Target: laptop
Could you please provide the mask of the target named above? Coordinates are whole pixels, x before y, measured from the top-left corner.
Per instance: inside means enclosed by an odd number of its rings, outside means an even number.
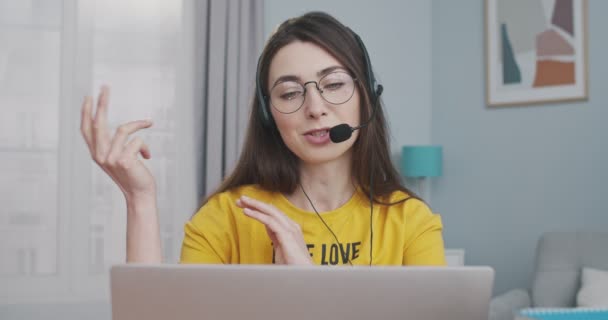
[[[356,320],[408,320],[487,320],[495,271],[489,267],[322,267],[281,266],[267,265],[145,265],[129,264],[113,266],[110,270],[112,315],[113,320],[131,320],[135,319],[158,320],[176,319],[187,320],[337,320],[343,319]]]

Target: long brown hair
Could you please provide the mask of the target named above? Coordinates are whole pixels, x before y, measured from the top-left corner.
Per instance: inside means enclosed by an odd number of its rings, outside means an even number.
[[[268,90],[267,86],[270,62],[278,51],[286,45],[298,40],[313,43],[323,48],[332,55],[357,79],[356,84],[361,98],[360,119],[369,119],[372,113],[372,107],[378,108],[374,118],[369,124],[361,129],[357,141],[353,144],[352,161],[352,175],[356,183],[367,195],[370,190],[370,173],[374,176],[372,188],[375,202],[383,204],[394,191],[401,190],[411,198],[419,198],[400,183],[400,176],[390,160],[388,129],[380,101],[373,107],[370,98],[369,86],[365,81],[367,73],[364,53],[356,40],[352,31],[330,15],[322,12],[311,12],[296,18],[290,19],[282,23],[268,41],[260,57],[258,75],[262,92],[267,96]],[[256,97],[253,101],[243,149],[235,169],[205,201],[217,194],[247,184],[255,184],[268,191],[292,194],[300,183],[299,159],[283,142],[276,127],[263,125],[259,101]]]

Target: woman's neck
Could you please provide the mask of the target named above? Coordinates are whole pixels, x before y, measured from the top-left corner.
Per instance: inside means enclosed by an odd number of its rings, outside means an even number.
[[[314,211],[315,208],[319,213],[334,210],[340,207],[350,200],[355,192],[356,188],[352,178],[350,161],[335,161],[321,164],[309,165],[302,163],[300,167],[300,177],[301,185],[290,195],[286,196],[295,206],[308,211]],[[307,200],[306,194],[311,200]]]

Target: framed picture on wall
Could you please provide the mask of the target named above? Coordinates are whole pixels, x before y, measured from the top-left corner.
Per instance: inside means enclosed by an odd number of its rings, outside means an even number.
[[[540,103],[584,100],[588,98],[587,55],[587,0],[485,0],[486,10],[485,24],[486,40],[486,99],[489,106],[523,105]]]

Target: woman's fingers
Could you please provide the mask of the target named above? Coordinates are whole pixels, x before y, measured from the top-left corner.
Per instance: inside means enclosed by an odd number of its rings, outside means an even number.
[[[126,158],[133,159],[133,160],[137,159],[137,153],[141,153],[144,158],[149,159],[150,155],[149,147],[144,143],[143,139],[139,137],[134,137],[124,148],[123,159]]]
[[[252,218],[257,220],[266,226],[267,231],[272,240],[275,245],[280,245],[287,235],[293,235],[293,228],[287,227],[276,217],[260,211],[247,207],[243,209],[244,214]]]
[[[103,167],[105,165],[115,166],[119,160],[124,161],[123,154],[127,140],[131,134],[144,128],[149,128],[153,123],[149,120],[139,120],[130,122],[119,126],[114,137],[110,136],[107,122],[107,118],[109,98],[109,88],[106,86],[102,86],[101,91],[98,97],[97,106],[94,117],[92,113],[93,98],[89,96],[85,97],[82,107],[81,114],[81,132],[95,161]],[[137,151],[146,159],[150,158],[150,151],[147,145],[141,143]],[[126,153],[131,156],[130,152]]]
[[[149,148],[147,144],[144,143],[140,149],[140,152],[143,158],[146,159],[150,159],[151,157],[151,153]]]
[[[110,147],[110,141],[107,125],[107,112],[109,97],[109,88],[106,86],[102,86],[98,99],[97,108],[93,122],[93,126],[92,135],[94,143],[95,153],[95,158],[98,163],[102,163],[104,162]]]
[[[287,229],[274,217],[259,211],[248,208],[243,209],[245,215],[257,220],[263,224],[266,228],[267,233],[276,248],[282,248],[282,252],[286,251],[289,252],[299,247],[297,237],[302,237],[301,232],[295,236],[291,229]]]
[[[84,139],[91,152],[94,150],[92,144],[93,140],[92,131],[92,121],[93,121],[91,113],[92,107],[92,98],[89,96],[85,96],[81,109],[81,124],[80,129]]]
[[[126,147],[125,144],[129,136],[137,131],[145,128],[149,128],[152,124],[152,122],[148,120],[137,120],[122,125],[118,127],[114,136],[112,139],[111,146],[109,153],[107,157],[107,161],[110,165],[114,165],[117,161],[123,157],[123,151]],[[140,145],[136,151],[137,152],[126,151],[124,156],[131,156],[135,153],[135,156],[140,150],[141,145]],[[134,139],[130,142],[132,143],[137,140]],[[148,152],[149,154],[149,149],[146,149]],[[143,153],[141,155],[145,157]],[[143,144],[143,140],[141,144],[144,145]]]
[[[295,223],[294,223],[289,219],[280,211],[275,207],[271,205],[255,199],[244,196],[241,196],[239,200],[243,208],[250,208],[262,213],[273,217],[279,221],[284,227],[289,228],[293,228]]]
[[[92,157],[95,161],[114,181],[126,196],[132,198],[142,194],[147,196],[156,194],[156,187],[154,178],[149,170],[139,159],[137,155],[139,152],[145,160],[151,157],[150,150],[140,137],[136,137],[129,141],[129,136],[141,129],[150,127],[153,123],[149,120],[142,120],[134,121],[121,125],[113,136],[110,133],[107,120],[109,97],[109,90],[108,86],[103,86],[98,98],[96,111],[93,111],[94,97],[85,97],[81,112],[81,132],[88,146]]]
[[[282,225],[277,221],[277,219],[269,215],[253,209],[247,208],[243,209],[244,214],[259,221],[277,235],[280,234],[280,230],[282,229]]]

